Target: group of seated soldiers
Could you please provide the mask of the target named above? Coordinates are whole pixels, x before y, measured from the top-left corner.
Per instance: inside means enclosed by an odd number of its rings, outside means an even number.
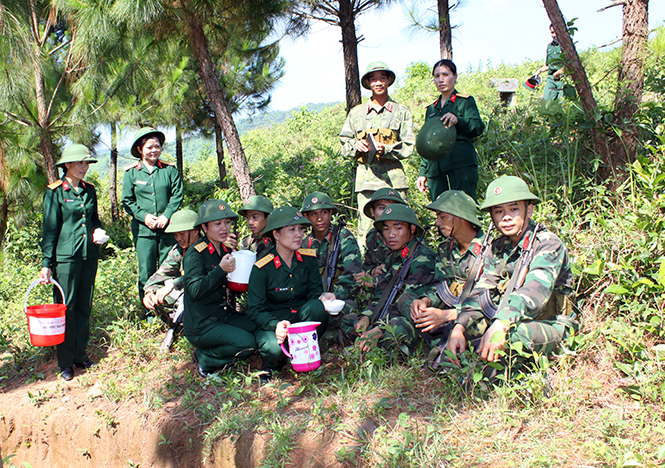
[[[486,362],[502,361],[506,349],[518,341],[529,354],[551,354],[579,327],[572,315],[575,300],[573,281],[567,249],[558,237],[531,219],[539,200],[519,177],[502,176],[490,184],[481,208],[492,216],[487,232],[483,232],[475,201],[462,191],[447,191],[426,207],[434,212],[441,240],[436,252],[425,241],[425,231],[412,208],[391,188],[377,190],[362,211],[375,221],[364,242],[364,260],[356,239],[342,221],[331,223],[337,209],[328,195],[317,191],[306,196],[300,209],[286,206],[275,209],[269,199],[256,195],[237,212],[246,218],[251,234],[238,242],[231,228],[238,217],[223,200],[207,200],[197,213],[186,209],[175,214],[167,230],[175,235],[177,242],[160,268],[145,286],[144,306],[159,312],[171,327],[162,349],[168,349],[175,329],[182,320],[185,336],[194,347],[198,373],[204,377],[258,352],[263,360],[262,382],[268,380],[287,363],[281,349],[290,323],[309,320],[320,322],[317,333],[343,345],[353,344],[362,353],[379,346],[391,350],[430,350],[430,369],[442,363],[455,364],[457,355],[471,346]],[[246,312],[229,300],[226,275],[236,269],[232,252],[240,247],[258,253],[250,276]],[[336,299],[346,302],[341,315],[329,315],[323,302]]]

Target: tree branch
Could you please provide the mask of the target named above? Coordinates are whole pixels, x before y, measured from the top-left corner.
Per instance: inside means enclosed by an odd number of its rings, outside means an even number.
[[[613,2],[609,5],[598,10],[596,11],[598,12],[602,12],[610,8],[617,6],[622,6],[626,4],[626,0],[613,0]]]

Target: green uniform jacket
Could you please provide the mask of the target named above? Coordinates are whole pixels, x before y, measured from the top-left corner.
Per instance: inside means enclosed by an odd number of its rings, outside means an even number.
[[[79,191],[74,190],[64,177],[49,185],[44,195],[43,204],[44,208],[43,221],[42,258],[41,267],[53,269],[58,262],[97,259],[99,255],[99,246],[93,242],[93,230],[102,227],[98,217],[96,192],[93,184],[81,181]]]
[[[366,245],[365,256],[362,268],[363,271],[371,274],[372,270],[380,265],[384,264],[388,255],[393,251],[385,244],[382,234],[377,229],[373,227],[368,233],[366,237]]]
[[[373,160],[369,165],[360,160],[357,169],[355,183],[355,191],[360,192],[366,190],[374,191],[384,187],[391,187],[397,189],[408,189],[406,176],[401,161],[405,159],[412,154],[415,143],[415,138],[411,114],[407,107],[397,103],[389,98],[385,105],[378,108],[372,106],[371,101],[354,107],[349,113],[339,136],[342,146],[342,155],[347,158],[356,159],[364,154],[357,152],[356,147],[359,133],[370,128],[385,128],[392,130],[397,139],[397,143],[385,145],[385,151],[383,155]]]
[[[340,253],[338,257],[335,277],[333,281],[333,291],[337,299],[346,300],[353,297],[353,292],[357,287],[354,276],[362,271],[362,257],[356,239],[348,229],[342,228],[341,233]],[[328,233],[320,243],[312,234],[307,235],[302,241],[301,246],[305,248],[311,248],[316,250],[320,277],[323,278],[328,256],[334,247],[331,242],[332,230],[330,228]]]
[[[202,334],[217,323],[222,321],[226,314],[234,312],[227,309],[227,274],[218,266],[223,256],[231,252],[225,245],[221,243],[222,256],[218,254],[212,243],[204,236],[198,243],[187,249],[184,258],[184,308],[183,323],[185,336],[197,336]]]
[[[291,268],[286,265],[274,247],[262,258],[254,264],[250,277],[248,291],[248,314],[252,320],[261,330],[274,331],[278,323],[283,320],[288,320],[292,310],[297,310],[308,301],[319,298],[323,292],[322,282],[314,252],[307,252],[302,249],[294,253]]]
[[[169,219],[180,207],[183,197],[183,185],[177,169],[173,166],[160,160],[155,166],[151,174],[141,161],[126,167],[123,182],[123,192],[122,203],[127,213],[133,216],[132,231],[139,237],[151,237],[158,233],[150,229],[143,223],[147,213],[157,216],[163,215]]]
[[[174,289],[179,291],[184,288],[183,263],[183,251],[181,247],[176,244],[169,251],[165,260],[154,274],[149,279],[144,288],[144,292],[151,292],[156,293],[160,288],[164,287],[167,280],[172,279],[172,284]]]
[[[454,114],[459,119],[456,125],[457,137],[451,150],[443,158],[433,161],[422,158],[419,175],[430,178],[435,177],[447,171],[472,166],[477,166],[477,154],[472,140],[483,133],[485,126],[481,118],[474,98],[465,94],[459,94],[455,89],[451,96],[445,103],[441,103],[441,96],[426,109],[426,121],[432,119],[439,119],[449,112]]]
[[[243,238],[240,243],[240,248],[244,250],[251,250],[257,254],[257,259],[261,258],[273,247],[273,243],[271,239],[267,237],[262,238],[258,238],[253,234],[252,234]]]
[[[544,228],[537,232],[533,255],[524,283],[510,294],[507,306],[496,314],[495,319],[514,324],[524,320],[540,320],[553,319],[553,316],[543,316],[548,302],[554,293],[560,293],[574,301],[574,278],[571,271],[567,249],[558,237]],[[531,239],[535,224],[531,220],[524,236],[515,249],[507,237],[501,236],[493,241],[491,251],[485,260],[483,272],[470,296],[464,301],[456,322],[461,324],[467,329],[483,320],[484,316],[480,303],[480,296],[489,290],[494,303],[498,304],[501,300],[500,285],[505,286],[513,272],[526,240]]]
[[[546,55],[546,64],[549,66],[548,75],[553,75],[557,71],[563,67],[562,58],[562,50],[560,45],[557,41],[553,41],[548,45]]]

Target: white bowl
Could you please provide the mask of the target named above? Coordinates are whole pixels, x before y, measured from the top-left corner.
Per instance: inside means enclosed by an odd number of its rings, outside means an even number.
[[[340,311],[345,307],[345,301],[337,299],[338,300],[334,300],[324,301],[323,303],[325,310],[329,312],[330,315],[338,315]]]

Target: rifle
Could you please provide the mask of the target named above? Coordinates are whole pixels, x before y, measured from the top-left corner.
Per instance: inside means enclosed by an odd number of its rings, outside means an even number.
[[[324,271],[323,284],[324,292],[330,292],[332,288],[332,284],[335,276],[341,245],[341,231],[346,224],[345,220],[342,218],[335,227],[332,232],[332,240],[333,248],[328,257]]]
[[[172,324],[167,331],[165,336],[162,341],[159,348],[160,352],[164,353],[168,351],[173,343],[175,332],[178,327],[182,322],[184,313],[184,305],[181,305],[176,311],[176,315],[173,319]]]
[[[414,259],[417,255],[424,240],[427,230],[429,226],[425,226],[414,247],[409,256],[400,268],[399,272],[393,277],[387,288],[382,295],[374,311],[370,320],[370,326],[379,321],[384,321],[388,313],[389,307],[394,301],[397,295],[402,288],[407,277],[412,263]]]

